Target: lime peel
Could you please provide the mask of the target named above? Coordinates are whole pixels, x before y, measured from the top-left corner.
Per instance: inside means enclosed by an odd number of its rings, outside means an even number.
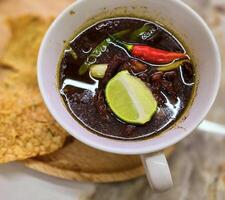
[[[109,81],[106,87],[105,93],[108,104],[114,113],[116,115],[125,122],[135,124],[144,124],[149,121],[150,121],[152,117],[157,110],[157,103],[149,88],[138,78],[133,76],[126,70],[119,73],[113,78]]]

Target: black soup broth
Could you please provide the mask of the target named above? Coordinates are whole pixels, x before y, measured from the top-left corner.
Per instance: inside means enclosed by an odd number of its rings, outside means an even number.
[[[189,56],[175,68],[164,70],[160,70],[160,66],[168,66],[168,63],[157,64],[152,62],[146,62],[146,60],[131,54],[124,46],[111,41],[106,46],[103,41],[109,41],[110,36],[117,37],[116,33],[122,33],[118,39],[126,44],[150,46],[154,48],[177,53],[182,53],[187,55],[186,51],[177,38],[163,27],[153,22],[134,18],[114,18],[101,21],[88,28],[73,38],[65,48],[60,64],[59,73],[59,81],[60,93],[71,115],[84,126],[94,133],[107,137],[126,140],[135,139],[139,139],[154,135],[157,135],[171,126],[179,119],[191,101],[195,80],[194,66]],[[139,125],[125,122],[117,117],[110,108],[106,100],[104,91],[108,81],[118,73],[124,70],[128,70],[130,74],[137,77],[142,80],[152,93],[157,102],[157,110],[149,122]],[[81,75],[78,70],[84,63],[88,66],[94,64],[108,64],[108,68],[104,78],[95,78],[87,71]],[[94,49],[96,54],[92,54]]]

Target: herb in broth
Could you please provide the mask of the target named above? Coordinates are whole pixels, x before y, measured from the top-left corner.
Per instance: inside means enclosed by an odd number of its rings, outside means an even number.
[[[73,56],[65,49],[60,64],[60,71],[59,78],[61,94],[68,109],[75,118],[87,128],[100,135],[117,139],[122,139],[127,140],[144,138],[149,136],[156,135],[168,128],[176,122],[184,112],[191,100],[195,81],[194,67],[192,61],[184,48],[176,37],[164,28],[154,22],[133,18],[115,18],[101,21],[88,28],[72,40],[69,47],[77,57]]]

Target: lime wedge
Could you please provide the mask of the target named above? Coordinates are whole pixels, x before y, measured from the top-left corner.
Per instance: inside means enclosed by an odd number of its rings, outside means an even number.
[[[109,81],[106,87],[105,93],[107,102],[110,107],[116,116],[117,115],[120,119],[128,123],[139,124],[144,124],[149,121],[150,121],[157,109],[157,103],[149,88],[138,78],[130,75],[128,71],[123,71],[119,73]]]

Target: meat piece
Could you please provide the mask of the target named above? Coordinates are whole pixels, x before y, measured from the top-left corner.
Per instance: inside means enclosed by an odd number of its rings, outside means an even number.
[[[194,79],[194,73],[192,64],[188,62],[184,62],[186,63],[183,63],[182,68],[182,74],[185,82],[188,83],[193,83]]]
[[[163,72],[159,71],[156,72],[151,75],[151,81],[153,82],[157,82],[162,80]]]
[[[146,73],[140,73],[142,74],[138,74],[138,76],[142,81],[147,82],[148,82],[147,78],[148,80],[148,74]]]
[[[123,56],[124,55],[117,54],[119,55],[115,55],[109,64],[107,69],[105,73],[105,75],[101,83],[100,87],[104,88],[109,80],[115,75],[118,70],[118,69],[123,63],[127,61],[128,58]]]
[[[105,97],[103,89],[98,89],[96,92],[94,99],[95,106],[97,110],[100,114],[102,118],[103,119],[107,121],[108,119],[109,121],[109,118],[110,112],[108,107],[105,101]]]
[[[134,73],[138,73],[146,70],[148,66],[145,64],[139,61],[135,60],[131,60],[130,62],[131,64],[131,68]]]
[[[142,72],[146,70],[148,66],[145,64],[136,60],[132,60],[128,61],[123,64],[118,68],[118,72],[125,70],[127,70],[131,73],[138,73]]]
[[[156,101],[157,101],[158,105],[163,105],[165,102],[165,98],[159,93],[153,93],[154,96]]]
[[[165,98],[162,96],[161,91],[165,91],[168,95],[170,95],[173,101],[176,101],[177,96],[176,93],[175,89],[173,85],[173,80],[175,80],[176,76],[176,72],[167,72],[155,71],[157,72],[153,72],[150,77],[150,87],[153,94],[157,102],[161,105],[165,103]]]
[[[173,87],[173,83],[166,80],[163,80],[162,83],[162,89],[164,90],[172,97],[173,101],[177,102],[176,101],[177,97],[174,86]]]
[[[84,104],[90,104],[92,100],[92,92],[89,90],[85,90],[80,96],[80,102]]]
[[[156,100],[159,105],[163,105],[165,102],[165,98],[162,96],[161,91],[162,85],[161,81],[156,81],[152,83],[147,83],[146,85],[150,88]]]
[[[166,80],[162,80],[161,84],[162,82],[162,88],[168,92],[172,92],[173,90],[173,84],[170,82]]]
[[[126,137],[133,135],[136,128],[136,126],[132,125],[126,125],[123,131],[124,131],[124,135],[128,136]]]
[[[170,72],[165,72],[163,76],[164,79],[168,81],[174,81],[174,80],[177,76],[177,75],[176,71],[168,71]]]
[[[69,103],[72,104],[74,103],[79,104],[81,103],[80,98],[80,94],[78,93],[71,94],[71,95],[70,97],[69,93],[67,93]]]
[[[185,75],[186,73],[189,78],[193,77],[193,73],[192,64],[190,62],[187,62],[183,63],[182,67],[185,73]]]
[[[125,70],[127,70],[132,73],[131,69],[131,65],[130,62],[125,62],[124,64],[120,65],[117,71],[118,72]]]
[[[100,114],[103,119],[105,120],[109,120],[110,113],[110,109],[107,104],[105,100],[105,96],[104,91],[105,87],[108,82],[118,71],[119,67],[120,67],[124,64],[123,63],[127,61],[127,58],[120,54],[117,55],[116,54],[108,65],[108,67],[105,73],[105,75],[103,79],[100,83],[99,87],[96,92],[94,99],[94,102],[97,110]]]
[[[95,47],[93,46],[96,44],[92,44],[91,40],[87,37],[84,37],[82,41],[81,40],[82,47],[82,51],[85,52],[90,52],[91,49]],[[93,45],[90,45],[91,44]]]

